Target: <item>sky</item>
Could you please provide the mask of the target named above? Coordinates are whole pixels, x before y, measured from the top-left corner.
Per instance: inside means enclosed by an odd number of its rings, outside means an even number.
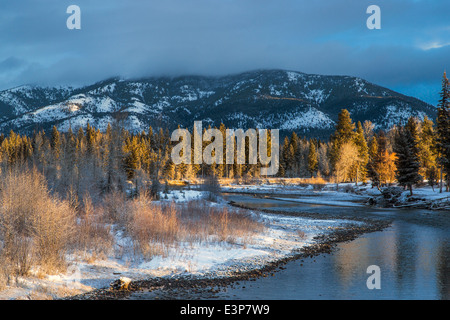
[[[436,105],[438,100],[443,70],[450,70],[450,1],[446,0],[242,0],[96,0],[0,0],[0,90],[26,84],[57,86],[62,85],[83,86],[111,77],[136,78],[155,76],[202,75],[224,75],[259,69],[283,69],[315,74],[356,76]],[[366,22],[371,15],[365,12],[371,4],[380,7],[381,29],[368,29]],[[71,5],[77,5],[81,11],[81,29],[68,29],[66,22],[71,15],[66,9]]]

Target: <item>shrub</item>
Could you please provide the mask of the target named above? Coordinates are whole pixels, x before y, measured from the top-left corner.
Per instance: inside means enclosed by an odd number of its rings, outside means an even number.
[[[121,226],[125,226],[127,222],[127,208],[126,197],[124,193],[117,191],[113,191],[113,192],[106,194],[103,199],[104,218],[111,223],[116,223]]]
[[[220,241],[234,241],[238,238],[242,238],[246,242],[254,233],[263,229],[263,225],[243,209],[230,209],[226,207],[220,207],[210,206],[206,201],[192,201],[182,205],[181,209],[180,218],[184,225],[189,235],[192,239],[205,240],[210,236],[215,236]]]
[[[64,268],[65,254],[73,239],[75,228],[75,213],[68,203],[50,195],[44,177],[35,170],[30,171],[26,170],[19,172],[12,170],[2,175],[0,198],[0,239],[2,243],[2,248],[0,255],[3,270],[7,269],[14,275],[26,275],[32,266],[38,266],[46,272]]]
[[[135,252],[149,258],[155,255],[164,255],[168,253],[168,249],[175,246],[181,242],[199,242],[206,241],[235,242],[238,238],[245,242],[256,232],[262,230],[263,225],[243,210],[225,208],[212,206],[205,201],[192,201],[179,205],[173,203],[163,204],[154,203],[145,195],[129,201],[128,210],[129,218],[126,228],[127,232],[134,242]]]
[[[106,254],[112,248],[114,241],[112,234],[111,234],[109,225],[106,223],[108,219],[105,216],[105,212],[102,206],[95,206],[87,193],[83,200],[83,206],[79,213],[80,216],[78,220],[77,237],[77,247],[86,253],[90,253],[91,255]]]
[[[174,204],[167,204],[165,205],[152,203],[151,199],[145,195],[140,195],[139,197],[130,201],[128,209],[129,220],[127,226],[127,232],[135,242],[135,250],[139,252],[146,257],[151,257],[157,254],[161,254],[169,245],[174,243],[181,229],[179,227],[178,213]]]

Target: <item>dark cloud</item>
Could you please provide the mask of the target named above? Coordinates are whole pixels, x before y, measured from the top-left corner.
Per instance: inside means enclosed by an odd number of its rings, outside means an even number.
[[[16,70],[24,65],[24,61],[16,58],[14,57],[9,57],[2,61],[0,61],[0,73],[8,72],[11,71]]]
[[[139,77],[157,75],[197,74],[218,75],[263,68],[279,68],[296,70],[310,73],[355,75],[376,83],[401,90],[432,102],[435,98],[430,98],[431,87],[439,91],[440,78],[444,69],[449,69],[450,27],[448,16],[450,5],[448,1],[377,0],[382,12],[382,30],[370,30],[366,29],[366,8],[373,3],[365,0],[328,0],[314,1],[286,0],[281,2],[273,0],[167,0],[135,1],[113,0],[106,1],[70,0],[50,0],[42,1],[23,0],[4,3],[0,12],[0,88],[27,83],[35,83],[53,85],[64,84],[83,85],[112,76]],[[67,30],[66,25],[66,8],[72,4],[80,5],[82,30]]]

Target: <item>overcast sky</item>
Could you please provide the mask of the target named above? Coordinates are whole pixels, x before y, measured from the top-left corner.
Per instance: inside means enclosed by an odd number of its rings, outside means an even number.
[[[450,0],[444,0],[241,0],[69,0],[0,0],[0,89],[26,84],[53,85],[85,85],[113,76],[129,78],[150,76],[195,74],[220,75],[265,68],[278,68],[318,74],[359,76],[369,81],[419,98],[435,105],[439,94],[441,79],[444,69],[450,70]],[[81,30],[70,30],[66,27],[67,7],[73,4],[81,8]],[[366,25],[368,5],[377,4],[381,9],[381,30],[369,30]]]

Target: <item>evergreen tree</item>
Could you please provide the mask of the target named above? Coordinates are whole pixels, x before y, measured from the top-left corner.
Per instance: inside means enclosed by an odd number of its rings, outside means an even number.
[[[431,173],[430,168],[435,168],[436,166],[435,138],[434,125],[432,121],[426,117],[425,117],[420,126],[419,140],[418,144],[419,152],[419,159],[421,167],[419,173],[428,180],[430,179],[429,173]]]
[[[371,179],[372,183],[372,187],[376,186],[379,188],[380,183],[380,179],[379,174],[377,170],[378,152],[378,140],[376,136],[375,135],[369,140],[368,151],[368,160],[367,169],[368,177]]]
[[[318,158],[316,148],[314,141],[311,141],[309,145],[308,162],[308,169],[311,175],[311,178],[317,172],[318,168]]]
[[[440,95],[440,100],[438,106],[438,113],[436,121],[436,129],[437,133],[436,142],[436,147],[438,155],[438,161],[440,168],[440,192],[442,192],[443,177],[444,171],[447,176],[447,191],[449,191],[450,179],[450,83],[445,72],[442,80],[442,89]]]
[[[56,126],[53,126],[50,141],[50,145],[53,152],[54,158],[55,156],[55,160],[58,160],[60,156],[61,152],[61,139],[60,134]]]
[[[369,160],[369,156],[367,143],[365,137],[364,130],[360,122],[358,120],[356,133],[355,135],[354,142],[357,148],[358,152],[358,158],[359,160],[356,167],[355,173],[357,183],[361,179],[365,183],[367,176],[367,165]]]
[[[292,146],[288,137],[285,137],[282,148],[282,150],[280,162],[282,163],[284,175],[286,176],[290,176],[294,161],[294,151],[293,146]]]
[[[176,174],[175,169],[175,165],[172,160],[173,159],[169,158],[164,167],[163,172],[164,177],[169,180],[173,180]]]
[[[428,181],[428,185],[430,185],[431,186],[433,191],[434,191],[434,187],[437,183],[438,177],[438,170],[434,165],[433,167],[427,168],[426,174]]]
[[[335,131],[331,137],[332,146],[331,155],[330,153],[331,158],[331,162],[333,167],[334,168],[340,156],[341,147],[345,144],[350,142],[354,140],[355,134],[355,125],[352,121],[350,114],[347,109],[342,109],[338,116],[338,120]]]
[[[123,149],[125,156],[123,162],[124,160],[124,168],[127,174],[127,178],[130,180],[134,178],[137,170],[139,167],[139,148],[138,141],[137,137],[128,137],[125,142],[125,144]]]
[[[302,160],[302,152],[300,144],[301,144],[301,141],[298,136],[295,132],[292,132],[290,140],[290,144],[292,147],[293,154],[292,161],[293,161],[291,167],[293,171],[293,174],[298,175],[300,174],[300,165],[303,161]]]
[[[414,128],[413,121],[409,121],[407,126],[399,129],[395,137],[394,150],[396,154],[396,177],[399,185],[408,187],[412,196],[413,193],[412,188],[414,184],[418,183],[422,178],[419,173],[420,165],[418,157],[418,152],[417,143],[414,138]]]

